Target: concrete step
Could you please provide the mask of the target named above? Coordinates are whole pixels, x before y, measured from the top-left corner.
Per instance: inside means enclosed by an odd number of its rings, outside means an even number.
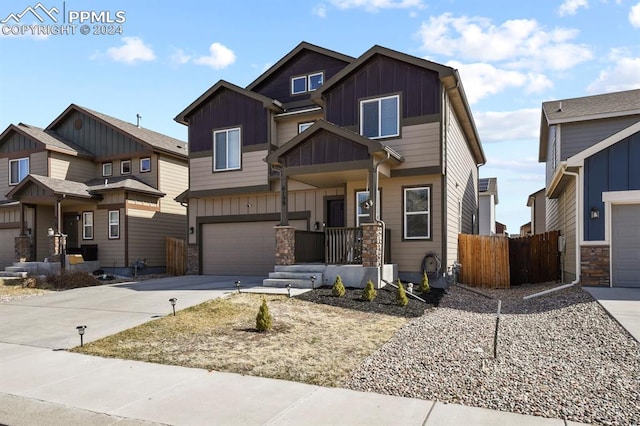
[[[0,271],[0,278],[25,278],[28,276],[28,272],[22,271]]]
[[[290,272],[270,272],[268,278],[277,279],[295,279],[310,280],[311,275],[316,277],[315,282],[318,283],[323,283],[323,274],[316,272]]]
[[[263,286],[268,287],[286,288],[289,284],[293,288],[312,289],[312,284],[311,280],[306,279],[297,279],[275,278],[269,278],[263,280]]]
[[[7,266],[6,268],[5,266],[5,271],[10,272],[28,272],[29,269],[22,266]]]
[[[326,265],[322,264],[300,264],[296,265],[277,265],[273,268],[275,272],[284,272],[307,273],[310,275],[316,275],[320,273],[324,272]]]

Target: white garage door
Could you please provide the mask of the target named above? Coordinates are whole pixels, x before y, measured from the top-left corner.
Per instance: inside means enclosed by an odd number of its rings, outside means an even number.
[[[273,272],[275,263],[275,232],[274,227],[279,223],[275,221],[254,222],[202,224],[202,273],[216,275],[260,275],[267,276],[269,272]],[[297,229],[306,229],[306,221],[296,220],[289,223]]]
[[[622,287],[640,287],[640,204],[633,204],[631,205],[612,205],[612,281],[613,286]]]
[[[4,270],[4,267],[11,266],[15,258],[15,239],[19,234],[20,230],[18,228],[14,229],[0,229],[0,270]]]

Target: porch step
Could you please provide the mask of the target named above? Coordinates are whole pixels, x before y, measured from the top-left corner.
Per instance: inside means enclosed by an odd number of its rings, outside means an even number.
[[[275,272],[308,273],[311,275],[316,275],[325,271],[326,265],[322,264],[299,264],[297,265],[277,265],[273,268]]]
[[[310,280],[311,275],[316,277],[315,283],[322,283],[323,276],[322,272],[304,272],[270,272],[268,278],[277,279],[293,279]]]
[[[26,268],[22,266],[17,266],[13,265],[15,266],[8,266],[4,268],[6,272],[28,272],[28,268]]]
[[[312,289],[312,284],[311,280],[307,279],[300,279],[278,278],[268,278],[263,280],[263,286],[268,287],[286,288],[289,284],[293,288]]]
[[[22,271],[0,271],[0,278],[25,278],[28,276],[28,272]]]

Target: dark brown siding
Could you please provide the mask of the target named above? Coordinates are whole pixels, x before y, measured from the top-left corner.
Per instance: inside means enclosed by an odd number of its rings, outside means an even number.
[[[440,113],[439,91],[440,83],[438,73],[413,65],[390,58],[376,55],[358,70],[325,94],[326,104],[326,116],[328,121],[343,127],[358,126],[359,100],[364,98],[397,93],[401,93],[401,112],[403,118],[423,116]]]
[[[241,127],[242,146],[249,146],[268,143],[268,112],[260,102],[231,90],[222,89],[206,102],[201,105],[189,118],[189,152],[211,151],[213,144],[213,130],[232,127]]]
[[[290,87],[291,83],[291,77],[295,76],[304,75],[320,71],[324,72],[324,81],[326,81],[348,64],[338,59],[326,56],[316,52],[308,51],[302,51],[288,62],[288,64],[280,69],[269,78],[253,89],[255,91],[265,96],[278,100],[283,103],[305,100],[310,98],[309,92],[302,94],[292,96]]]
[[[306,141],[287,153],[284,157],[284,161],[287,167],[298,166],[305,166],[364,160],[369,158],[368,150],[365,146],[324,131],[316,134],[311,137]]]

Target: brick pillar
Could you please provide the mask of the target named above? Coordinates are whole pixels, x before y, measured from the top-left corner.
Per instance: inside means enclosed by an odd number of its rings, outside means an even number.
[[[187,244],[187,268],[186,275],[198,275],[200,270],[199,269],[199,250],[197,244]]]
[[[61,260],[62,248],[65,243],[65,237],[59,234],[47,237],[49,238],[49,261],[54,262],[60,262]]]
[[[581,246],[581,274],[580,281],[582,285],[589,286],[610,286],[610,250],[607,244],[602,246]]]
[[[274,228],[276,232],[276,260],[275,258],[276,265],[291,265],[295,264],[295,228],[291,226],[275,226]]]
[[[383,238],[381,225],[377,223],[365,223],[361,225],[363,230],[362,253],[362,267],[380,267],[382,260],[382,244]]]
[[[31,256],[31,236],[19,236],[15,238],[15,260],[19,262],[22,261],[32,261]]]

